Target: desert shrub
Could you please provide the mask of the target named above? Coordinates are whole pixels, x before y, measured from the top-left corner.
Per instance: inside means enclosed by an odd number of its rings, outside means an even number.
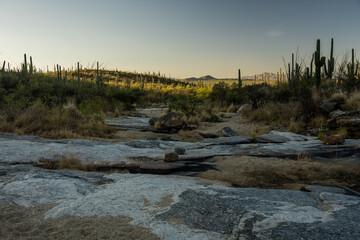
[[[0,87],[6,90],[10,90],[16,88],[17,86],[21,81],[21,80],[18,75],[17,75],[14,73],[0,73]]]
[[[239,104],[243,102],[244,102],[244,92],[243,88],[239,88],[238,84],[237,83],[233,83],[227,91],[225,97],[227,104]]]
[[[201,122],[220,122],[221,120],[219,113],[220,111],[218,107],[214,106],[214,104],[210,102],[205,102],[201,107],[200,111],[199,116]]]
[[[293,95],[293,91],[290,89],[288,85],[284,84],[278,88],[274,90],[274,101],[282,103],[288,103],[291,99]]]
[[[213,101],[219,102],[222,106],[224,104],[226,100],[225,98],[229,90],[229,86],[224,82],[220,82],[215,84],[214,85],[210,94],[210,99]]]
[[[272,93],[272,89],[269,85],[265,84],[260,84],[258,85],[248,85],[244,87],[244,89],[247,99],[250,103],[251,104],[253,109],[256,109],[260,107],[273,98]]]
[[[200,104],[202,103],[202,100],[197,97],[195,93],[193,93],[188,96],[180,94],[177,94],[173,96],[170,100],[169,107],[169,111],[173,110],[178,111],[182,113],[188,118],[191,116],[193,116],[198,112]]]
[[[321,112],[319,108],[320,106],[320,97],[317,92],[310,88],[304,85],[301,85],[297,90],[295,97],[297,101],[301,102],[300,114],[301,118],[306,122],[310,122],[313,118]]]
[[[259,108],[252,111],[249,111],[245,113],[249,121],[256,121],[263,122],[272,123],[283,126],[289,126],[291,121],[297,117],[298,111],[300,107],[298,103],[294,102],[291,102],[287,104],[278,103],[274,102],[268,102]]]
[[[103,99],[99,97],[95,97],[95,98],[87,100],[84,101],[79,104],[79,110],[86,116],[90,116],[94,114],[100,114],[107,102]]]
[[[197,89],[196,92],[197,97],[201,99],[206,99],[210,96],[211,92],[211,88],[203,87],[201,87]]]

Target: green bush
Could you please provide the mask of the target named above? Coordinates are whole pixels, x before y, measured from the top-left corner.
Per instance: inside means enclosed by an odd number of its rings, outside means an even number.
[[[213,101],[218,102],[222,105],[225,103],[226,99],[227,92],[229,91],[229,86],[224,82],[220,82],[218,83],[217,83],[213,86],[212,91],[210,94],[210,99]]]
[[[194,93],[188,96],[181,94],[177,94],[173,96],[170,100],[169,107],[169,111],[173,110],[178,111],[182,113],[188,118],[191,116],[193,116],[198,112],[200,104],[202,103],[202,99],[201,101]]]
[[[261,84],[259,85],[248,85],[244,87],[244,89],[247,99],[250,103],[251,104],[253,109],[256,109],[262,106],[273,98],[272,93],[273,95],[272,87],[266,84]]]

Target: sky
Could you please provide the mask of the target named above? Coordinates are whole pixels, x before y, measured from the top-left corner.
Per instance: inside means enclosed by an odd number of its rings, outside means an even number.
[[[288,63],[292,52],[298,52],[299,59],[309,61],[316,45],[316,39],[321,39],[321,51],[324,56],[329,56],[331,38],[334,38],[334,52],[338,61],[354,47],[358,56],[360,52],[360,0],[181,0],[5,0],[0,0],[0,62],[5,61],[10,62],[12,67],[19,67],[25,53],[33,58],[34,65],[45,70],[47,65],[51,70],[56,63],[68,68],[79,62],[85,67],[89,67],[98,60],[103,68],[142,72],[159,72],[175,78],[198,77],[205,75],[211,75],[218,78],[237,78],[237,68],[241,69],[243,75],[251,75],[264,72],[275,72],[284,67],[283,57]]]

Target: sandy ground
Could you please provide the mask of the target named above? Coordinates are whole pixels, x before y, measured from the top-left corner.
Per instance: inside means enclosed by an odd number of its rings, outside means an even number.
[[[38,205],[38,206],[27,208],[19,206],[10,206],[0,209],[0,239],[12,239],[16,240],[21,239],[69,239],[73,240],[82,239],[122,239],[126,240],[131,239],[142,239],[151,240],[159,239],[156,235],[152,234],[149,230],[141,227],[134,226],[130,224],[131,218],[125,216],[87,217],[80,218],[71,216],[66,216],[56,219],[44,219],[44,213],[55,205]]]
[[[237,186],[263,188],[269,188],[299,190],[305,184],[322,184],[344,186],[360,192],[360,164],[346,164],[339,162],[327,163],[313,162],[309,159],[305,157],[296,161],[295,160],[275,158],[263,158],[244,156],[221,156],[215,158],[216,162],[212,163],[216,165],[220,171],[213,170],[209,170],[203,173],[197,175],[203,178],[228,182]]]

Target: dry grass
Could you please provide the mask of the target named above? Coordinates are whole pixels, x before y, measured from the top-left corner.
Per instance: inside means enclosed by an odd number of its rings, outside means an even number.
[[[346,104],[349,109],[349,110],[356,111],[360,111],[360,92],[356,92],[352,93],[349,97],[349,98],[346,99]]]
[[[38,102],[20,111],[14,108],[14,112],[2,112],[3,116],[0,120],[0,131],[7,132],[13,132],[19,134],[30,134],[50,138],[76,138],[99,137],[110,137],[113,131],[109,126],[105,125],[103,117],[101,116],[94,117],[93,119],[85,118],[74,105],[68,104],[63,107],[50,108]]]
[[[360,191],[360,164],[328,163],[312,162],[305,156],[301,154],[299,161],[290,160],[275,158],[260,158],[244,156],[216,157],[216,163],[221,171],[210,170],[204,173],[199,174],[199,176],[208,179],[225,181],[237,185],[246,187],[267,188],[278,188],[299,190],[303,184],[324,184],[344,186]]]
[[[286,104],[270,102],[260,108],[254,110],[250,110],[244,113],[249,121],[251,122],[253,121],[271,123],[280,126],[289,126],[291,120],[296,118],[297,115],[300,107],[298,103],[292,102]]]
[[[344,103],[346,101],[347,97],[347,95],[343,92],[336,92],[338,93],[334,93],[329,99],[329,102],[340,102]]]
[[[295,121],[294,119],[291,119],[289,123],[289,125],[287,131],[295,133],[299,133],[304,132],[305,126],[305,124],[304,123],[299,121]]]
[[[72,157],[63,157],[59,160],[45,159],[41,159],[39,165],[41,167],[45,169],[55,170],[64,169],[74,170],[89,171],[93,171],[95,170],[93,165],[84,165],[79,159]]]
[[[320,131],[324,130],[325,126],[326,128],[327,122],[327,118],[326,118],[323,116],[318,116],[311,120],[311,121],[309,126],[314,128],[318,128]]]

